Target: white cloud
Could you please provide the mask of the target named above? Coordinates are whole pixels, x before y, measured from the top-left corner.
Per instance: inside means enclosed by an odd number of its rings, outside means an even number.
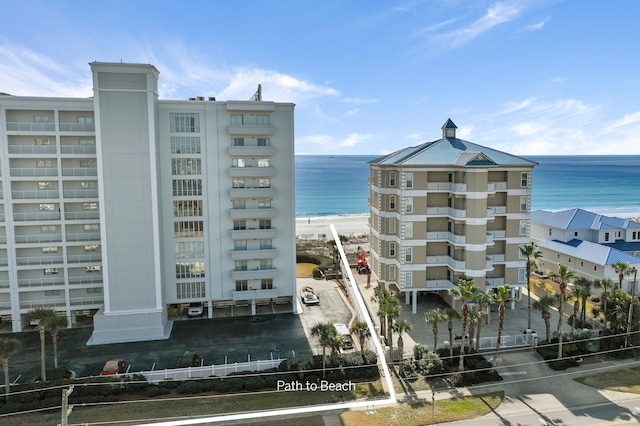
[[[536,31],[541,29],[545,26],[546,22],[547,21],[541,21],[541,22],[534,24],[529,25],[524,27],[523,30],[524,31]]]
[[[376,99],[371,99],[351,98],[345,98],[341,100],[343,101],[341,102],[352,103],[376,103],[379,101]]]
[[[353,147],[369,139],[374,135],[370,134],[367,134],[353,133],[339,143],[338,147]]]
[[[340,117],[343,118],[345,118],[350,116],[358,114],[360,111],[361,110],[357,108],[348,111]]]

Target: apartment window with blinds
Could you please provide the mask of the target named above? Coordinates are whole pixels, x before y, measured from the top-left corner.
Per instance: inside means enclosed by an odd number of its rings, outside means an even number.
[[[237,271],[247,271],[248,268],[246,260],[236,260],[234,263],[234,270]]]
[[[200,200],[179,200],[179,201],[173,201],[174,217],[203,216],[202,201]]]
[[[258,188],[270,188],[271,186],[271,179],[267,178],[261,178],[259,179],[258,180]]]
[[[170,113],[170,132],[175,133],[199,133],[200,129],[199,114],[197,113]]]
[[[176,278],[179,279],[199,277],[205,277],[204,268],[204,262],[180,262],[176,264]]]
[[[37,160],[36,163],[36,167],[41,168],[50,168],[54,167],[54,162],[51,160]]]
[[[389,209],[391,210],[395,210],[396,208],[396,199],[395,195],[390,195],[389,198]]]
[[[247,240],[235,240],[234,243],[234,250],[239,251],[246,251],[247,249]]]
[[[273,244],[271,239],[261,239],[260,242],[260,249],[263,250],[267,249],[271,249],[273,248]]]
[[[521,186],[524,187],[528,187],[529,176],[528,172],[522,172],[521,175]]]
[[[258,206],[260,209],[265,208],[271,208],[271,199],[259,199],[258,202]]]
[[[230,121],[231,119],[231,125],[243,125],[243,115],[241,114],[231,114]]]
[[[244,158],[233,158],[232,161],[232,167],[243,168],[244,168],[246,164]]]
[[[522,235],[527,235],[527,230],[528,226],[527,220],[520,220],[519,223],[519,235],[524,236]]]
[[[413,173],[406,173],[406,188],[413,188]]]
[[[235,291],[247,291],[248,289],[248,280],[236,280],[235,283]]]
[[[198,258],[204,258],[204,242],[200,241],[191,241],[187,242],[175,242],[175,256],[177,259]]]
[[[396,186],[396,172],[390,172],[389,175],[389,186]]]
[[[205,286],[205,282],[190,282],[186,283],[177,283],[176,288],[176,295],[177,299],[187,299],[202,298],[206,297]]]
[[[94,159],[81,159],[79,162],[80,167],[85,168],[90,168],[97,167],[97,161]]]
[[[90,202],[86,203],[82,203],[82,209],[85,210],[97,210],[98,208],[98,203],[96,202]]]
[[[269,125],[270,123],[269,116],[267,115],[259,114],[255,117],[257,117],[257,125]]]
[[[170,137],[171,149],[171,154],[197,154],[201,153],[201,146],[200,137]]]
[[[172,171],[172,175],[194,175],[201,174],[202,171],[201,166],[201,159],[197,158],[171,158]]]
[[[396,253],[396,243],[394,242],[389,242],[388,251],[389,257],[395,257]]]
[[[412,272],[405,272],[405,287],[412,287]]]
[[[388,233],[391,234],[395,234],[396,232],[396,220],[395,218],[391,218],[387,220],[389,225],[388,228]]]
[[[271,219],[262,219],[260,220],[259,221],[259,229],[271,229]]]
[[[405,250],[405,261],[408,262],[412,262],[412,258],[413,250],[411,247],[407,247]]]
[[[413,238],[413,222],[405,222],[404,225],[404,230],[405,230],[404,234],[405,238]]]
[[[258,167],[262,168],[266,167],[270,167],[270,159],[268,158],[262,158],[258,159]]]
[[[260,269],[263,270],[268,270],[273,269],[273,263],[272,259],[261,259],[260,262]]]
[[[261,279],[261,289],[264,290],[268,290],[273,289],[273,279],[268,278],[266,279]]]
[[[405,198],[405,212],[408,213],[412,213],[413,211],[413,198],[409,197],[407,198]]]
[[[202,196],[202,179],[183,179],[181,180],[172,180],[173,192],[174,196]]]
[[[234,220],[233,223],[233,229],[236,230],[246,230],[246,220]]]
[[[389,280],[395,280],[396,278],[396,269],[394,265],[389,265],[388,270],[388,276]]]
[[[83,230],[86,232],[94,232],[99,231],[99,224],[84,224],[83,226]]]
[[[237,200],[232,200],[232,203],[233,209],[245,209],[246,207],[246,203],[244,199],[241,199]]]
[[[183,238],[202,237],[204,236],[203,225],[203,221],[183,221],[179,222],[174,222],[174,238]]]
[[[520,210],[522,211],[526,211],[527,209],[527,196],[520,196]]]
[[[232,182],[232,187],[235,188],[245,188],[245,180],[243,179],[233,179]]]
[[[268,138],[257,138],[257,146],[266,147],[266,146],[270,146],[270,139]]]

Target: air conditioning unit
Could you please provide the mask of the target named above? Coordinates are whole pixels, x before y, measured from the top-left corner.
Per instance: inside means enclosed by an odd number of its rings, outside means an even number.
[[[197,99],[199,101],[203,101],[205,100],[204,96],[198,96]]]
[[[214,97],[209,97],[209,101],[216,101],[216,98]]]

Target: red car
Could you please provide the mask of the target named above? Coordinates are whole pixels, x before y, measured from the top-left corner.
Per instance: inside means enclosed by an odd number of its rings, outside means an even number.
[[[124,360],[120,359],[111,359],[113,360],[108,360],[105,364],[101,373],[101,375],[112,375],[122,373],[124,370]]]

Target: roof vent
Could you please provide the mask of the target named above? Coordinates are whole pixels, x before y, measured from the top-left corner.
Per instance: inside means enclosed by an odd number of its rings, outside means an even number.
[[[205,99],[205,97],[203,96],[198,96],[197,99],[199,101],[204,101]]]
[[[197,99],[195,97],[191,97],[190,99],[189,97],[189,101],[194,101]]]
[[[214,97],[209,97],[209,101],[216,101],[216,98]]]

